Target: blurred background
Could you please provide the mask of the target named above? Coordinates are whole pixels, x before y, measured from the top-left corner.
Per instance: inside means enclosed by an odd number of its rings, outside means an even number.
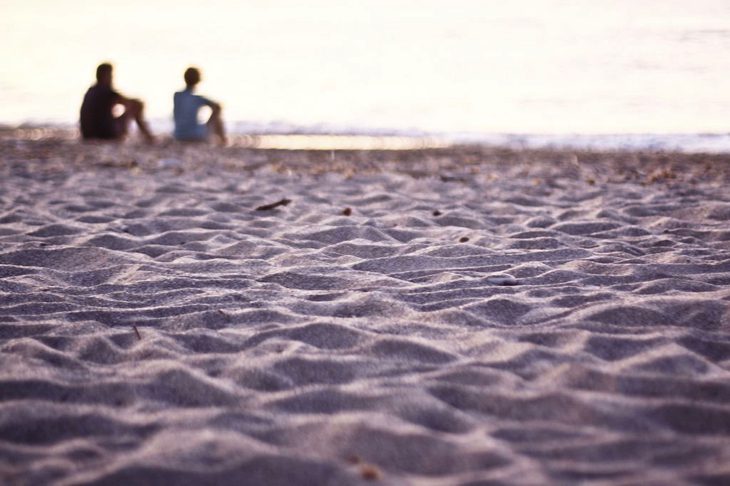
[[[173,91],[183,88],[182,73],[189,64],[201,67],[204,78],[198,91],[224,103],[224,115],[236,131],[277,131],[326,130],[352,132],[422,131],[435,133],[616,134],[728,133],[730,123],[730,0],[606,0],[598,2],[559,0],[307,0],[155,0],[95,1],[73,0],[0,0],[0,123],[75,123],[83,93],[93,81],[96,64],[107,60],[115,65],[115,85],[124,94],[146,100],[148,116],[160,130],[170,126]]]

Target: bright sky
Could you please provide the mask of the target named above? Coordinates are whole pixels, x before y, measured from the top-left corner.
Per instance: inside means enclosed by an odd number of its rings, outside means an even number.
[[[262,123],[279,121],[296,124],[491,132],[618,132],[727,131],[730,108],[730,57],[722,54],[730,50],[730,2],[723,0],[656,0],[636,1],[518,0],[511,2],[488,0],[323,0],[235,1],[136,0],[99,2],[79,0],[0,0],[1,18],[0,121],[46,120],[74,122],[84,89],[92,82],[96,64],[109,59],[116,66],[116,85],[124,94],[145,98],[151,118],[170,119],[172,91],[181,87],[183,69],[190,64],[203,68],[202,92],[223,102],[228,119]]]

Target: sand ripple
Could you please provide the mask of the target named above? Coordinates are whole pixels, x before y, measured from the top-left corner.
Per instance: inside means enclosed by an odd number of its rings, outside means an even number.
[[[451,166],[418,153],[401,156],[402,170],[392,161],[328,171],[328,154],[239,153],[217,152],[206,166],[189,160],[207,153],[183,152],[178,170],[160,167],[153,149],[60,146],[77,154],[68,167],[53,161],[38,145],[16,146],[0,168],[0,477],[8,484],[362,484],[721,484],[730,481],[730,200],[722,171],[699,165],[693,174],[641,178],[614,155],[593,156],[593,164],[580,165],[556,152],[526,163],[501,163],[515,154],[469,152],[448,154]],[[267,212],[255,208],[283,198],[293,202]]]

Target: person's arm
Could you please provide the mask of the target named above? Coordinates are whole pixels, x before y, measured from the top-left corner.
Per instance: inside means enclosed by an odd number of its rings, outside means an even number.
[[[220,104],[210,99],[203,97],[201,97],[202,100],[205,106],[208,106],[214,113],[216,112],[220,112],[222,108]]]
[[[148,126],[143,114],[144,104],[141,100],[128,98],[115,91],[112,91],[114,105],[118,105],[120,104],[124,106],[124,116],[125,123],[129,123],[133,120],[135,121],[141,132],[148,142],[154,142],[154,138]]]
[[[142,104],[141,100],[129,98],[116,91],[112,91],[112,96],[113,96],[112,100],[114,105],[123,105],[125,110],[133,109],[137,107]]]
[[[134,100],[126,97],[115,91],[113,92],[114,98],[114,105],[123,105],[125,109],[125,110],[130,108],[137,100]]]

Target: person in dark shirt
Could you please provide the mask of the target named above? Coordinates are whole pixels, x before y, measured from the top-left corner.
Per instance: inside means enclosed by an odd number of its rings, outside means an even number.
[[[149,129],[143,115],[144,105],[139,99],[128,99],[113,89],[112,82],[112,65],[108,63],[102,63],[97,67],[96,74],[97,83],[89,88],[84,97],[80,112],[80,128],[83,139],[118,140],[124,139],[128,132],[132,120],[136,123],[141,133],[148,142],[153,142],[154,138]],[[121,105],[125,111],[120,115],[115,117],[113,110],[116,105]]]

